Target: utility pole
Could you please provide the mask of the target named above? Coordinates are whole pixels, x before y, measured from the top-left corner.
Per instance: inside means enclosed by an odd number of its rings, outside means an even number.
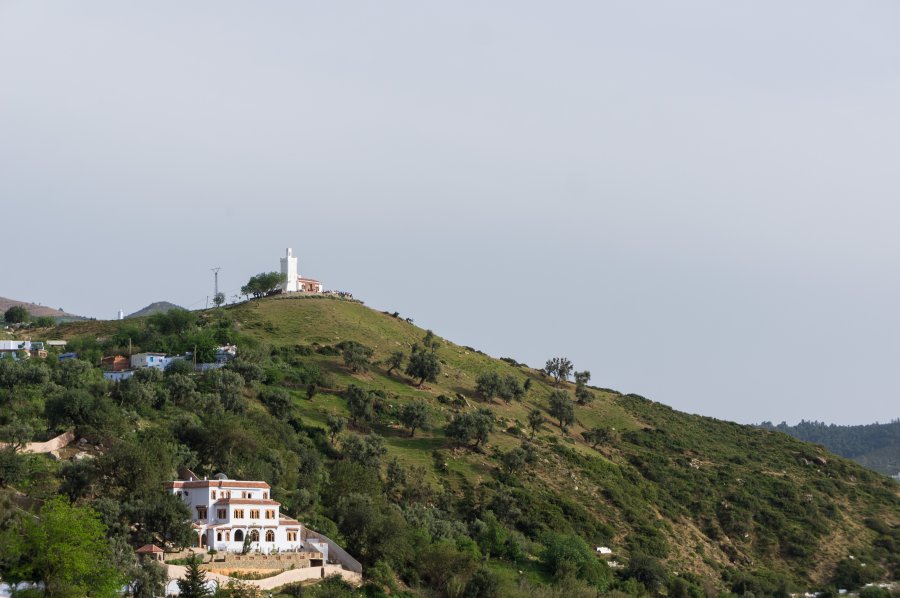
[[[219,296],[218,285],[218,274],[221,268],[222,267],[216,267],[211,269],[214,273],[214,304]],[[220,307],[218,303],[216,303],[216,307]],[[208,307],[208,302],[207,305]]]

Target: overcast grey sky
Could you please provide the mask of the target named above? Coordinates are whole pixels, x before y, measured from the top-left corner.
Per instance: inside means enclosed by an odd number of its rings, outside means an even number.
[[[0,0],[0,294],[106,319],[161,299],[201,308],[212,289],[211,266],[222,266],[220,285],[232,294],[254,273],[275,269],[287,245],[301,256],[301,272],[355,293],[374,308],[395,310],[457,342],[539,366],[551,355],[567,355],[599,385],[647,396],[679,409],[739,421],[816,419],[845,424],[900,417],[900,285],[897,278],[900,238],[900,5],[895,2],[399,2],[48,2]]]

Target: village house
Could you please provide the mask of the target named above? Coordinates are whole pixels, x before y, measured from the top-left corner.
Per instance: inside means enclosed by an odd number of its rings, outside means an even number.
[[[167,488],[174,494],[182,498],[192,512],[192,526],[196,536],[195,547],[227,552],[243,552],[247,541],[250,550],[265,554],[276,552],[315,552],[310,561],[310,566],[321,566],[328,561],[329,546],[317,536],[310,535],[301,523],[281,512],[281,504],[272,499],[270,485],[262,481],[245,481],[228,479],[224,474],[218,474],[212,479],[201,479],[189,470],[182,470],[180,479],[167,484]]]
[[[43,359],[47,357],[48,353],[43,342],[15,340],[0,340],[0,356],[9,355],[16,359],[20,357],[28,358],[35,357]]]
[[[131,356],[130,363],[132,369],[139,369],[149,367],[164,370],[170,362],[165,353],[145,352],[147,353],[138,353]]]
[[[125,370],[129,368],[130,362],[127,357],[120,355],[116,355],[114,356],[109,356],[101,358],[101,368],[105,370],[117,372]]]

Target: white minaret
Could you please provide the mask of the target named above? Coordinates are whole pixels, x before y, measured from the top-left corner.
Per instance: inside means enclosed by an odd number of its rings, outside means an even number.
[[[292,255],[292,248],[287,248],[285,257],[280,259],[281,265],[281,273],[285,277],[283,290],[286,292],[298,292],[298,280],[299,276],[298,269],[298,258]]]

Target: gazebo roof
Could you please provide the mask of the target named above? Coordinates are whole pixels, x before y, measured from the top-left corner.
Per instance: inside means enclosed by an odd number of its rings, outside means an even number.
[[[135,550],[137,554],[165,553],[163,549],[153,544],[147,544]]]

